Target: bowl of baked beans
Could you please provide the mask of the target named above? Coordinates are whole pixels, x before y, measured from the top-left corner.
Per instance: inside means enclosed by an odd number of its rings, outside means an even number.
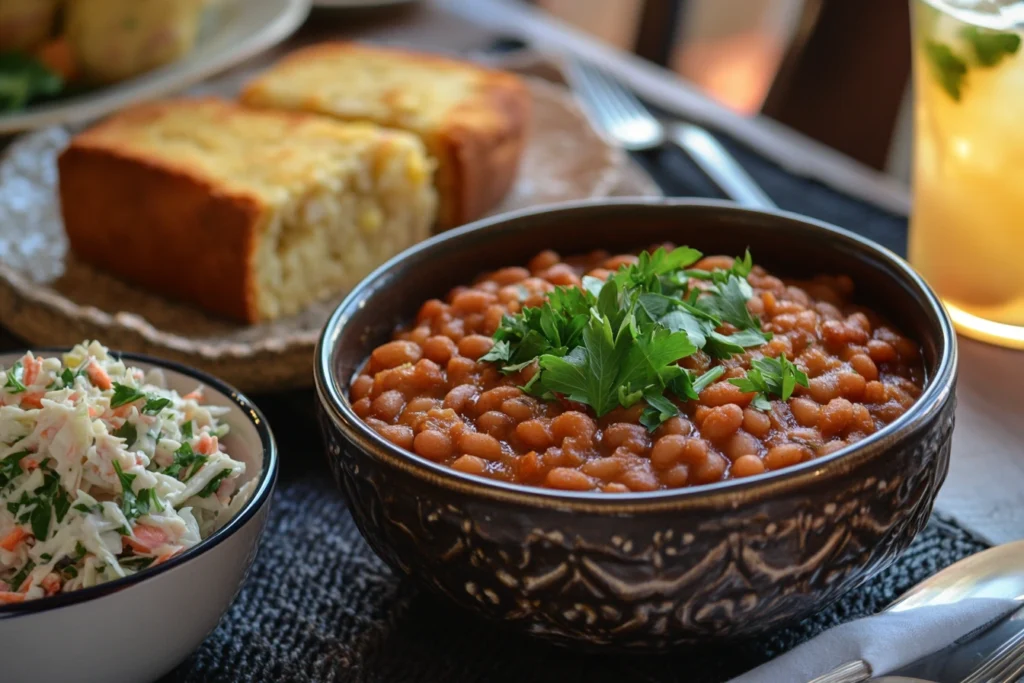
[[[499,216],[439,235],[403,253],[374,272],[341,303],[326,326],[317,351],[315,377],[329,462],[362,534],[384,560],[465,608],[558,643],[651,651],[675,644],[755,635],[817,611],[889,564],[924,526],[947,470],[953,422],[956,347],[951,325],[934,293],[900,257],[854,234],[798,215],[739,208],[726,202],[693,200],[601,200]]]

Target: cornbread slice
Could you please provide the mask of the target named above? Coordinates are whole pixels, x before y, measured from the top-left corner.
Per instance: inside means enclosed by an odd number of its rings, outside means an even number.
[[[297,312],[313,301],[352,286],[382,261],[427,236],[435,217],[436,197],[430,182],[431,166],[421,142],[411,134],[364,124],[347,124],[311,114],[255,110],[216,99],[177,99],[143,105],[122,112],[77,136],[59,158],[61,206],[71,248],[82,259],[129,281],[240,321],[255,322]]]
[[[297,50],[247,85],[241,96],[244,103],[256,106],[317,112],[349,121],[368,121],[384,126],[412,131],[421,137],[438,164],[435,183],[439,193],[439,228],[445,229],[479,218],[499,203],[513,183],[524,145],[532,102],[524,82],[515,75],[433,55],[350,43],[328,42]]]

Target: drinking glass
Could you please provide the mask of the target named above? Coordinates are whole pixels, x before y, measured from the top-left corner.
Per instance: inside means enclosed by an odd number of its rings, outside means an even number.
[[[909,260],[942,298],[958,330],[965,335],[1009,347],[1024,348],[1024,52],[1021,48],[1021,32],[1024,27],[1024,3],[992,0],[911,0],[915,83],[914,110],[915,135],[913,175],[914,202],[910,230]]]

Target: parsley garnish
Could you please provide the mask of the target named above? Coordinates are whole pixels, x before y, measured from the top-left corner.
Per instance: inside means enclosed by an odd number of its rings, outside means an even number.
[[[234,470],[228,469],[224,469],[216,474],[197,495],[202,498],[206,498],[216,492],[222,481],[228,477],[232,472]]]
[[[190,445],[185,441],[174,454],[174,460],[171,465],[164,469],[163,473],[169,476],[178,477],[183,470],[185,474],[183,481],[188,481],[205,463],[208,459],[207,456],[195,453]]]
[[[10,393],[18,393],[26,391],[26,386],[21,382],[22,370],[22,363],[19,361],[13,364],[11,368],[6,371],[6,381],[4,388],[8,389]]]
[[[171,399],[165,398],[159,398],[147,397],[147,401],[142,410],[142,413],[152,415],[157,415],[162,410],[172,403]]]
[[[115,382],[113,384],[113,394],[110,401],[110,407],[115,408],[128,404],[147,397],[145,394],[137,389]]]
[[[156,496],[155,488],[142,489],[137,495],[133,490],[132,485],[137,475],[124,473],[119,463],[115,460],[113,464],[114,468],[122,487],[122,493],[121,510],[129,521],[149,513],[151,509],[163,510],[163,506]]]
[[[777,358],[767,357],[751,361],[751,368],[743,378],[733,378],[728,381],[745,392],[757,392],[751,404],[759,410],[767,411],[771,409],[770,399],[773,395],[784,401],[790,398],[797,383],[804,387],[808,387],[808,377],[796,365],[787,360],[784,354]]]
[[[126,421],[123,425],[114,431],[111,435],[118,438],[124,439],[126,441],[125,448],[131,448],[137,440],[137,428],[133,424]]]
[[[35,568],[35,563],[29,559],[26,563],[16,575],[10,579],[9,584],[12,590],[18,591],[21,585],[25,581],[31,571]]]
[[[48,537],[52,518],[55,516],[58,524],[62,522],[71,506],[71,502],[65,490],[60,484],[60,479],[55,474],[47,473],[44,477],[44,483],[33,491],[35,497],[19,502],[20,506],[33,505],[32,510],[28,513],[23,513],[19,520],[27,515],[27,520],[31,526],[33,535],[37,540],[42,541]]]
[[[31,453],[28,451],[25,450],[13,453],[0,460],[0,489],[5,487],[18,476],[23,472],[20,466],[20,460]]]
[[[193,438],[193,429],[192,422],[193,421],[189,420],[181,426],[180,432],[183,439],[188,439]]]
[[[505,316],[494,336],[495,345],[481,360],[500,363],[504,373],[514,373],[535,362],[539,369],[523,389],[546,400],[558,396],[590,406],[598,416],[645,399],[648,406],[642,422],[651,430],[680,411],[670,396],[683,400],[696,399],[698,392],[722,374],[719,368],[698,378],[677,363],[700,349],[719,359],[762,345],[772,336],[762,331],[760,322],[746,307],[752,291],[746,279],[753,265],[749,251],[729,268],[710,271],[686,269],[703,257],[699,251],[683,247],[668,251],[663,249],[639,254],[637,263],[614,272],[606,282],[586,276],[581,287],[556,287],[542,306],[525,308],[515,316]],[[727,335],[717,331],[727,324],[737,332]]]

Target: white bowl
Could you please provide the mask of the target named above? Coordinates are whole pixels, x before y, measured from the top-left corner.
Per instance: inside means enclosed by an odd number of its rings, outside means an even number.
[[[248,468],[240,483],[258,478],[250,499],[233,519],[201,542],[168,562],[126,578],[77,591],[0,607],[0,681],[62,681],[116,683],[139,683],[158,679],[186,658],[211,632],[236,595],[256,553],[258,541],[265,524],[278,467],[276,444],[264,417],[247,398],[228,385],[198,371],[173,363],[135,354],[116,354],[138,368],[163,368],[168,387],[185,393],[203,384],[208,404],[230,407],[231,411],[222,418],[232,429],[222,443],[232,458],[245,462]],[[0,365],[8,367],[24,352],[0,354]],[[47,349],[35,353],[52,355],[61,351]]]

